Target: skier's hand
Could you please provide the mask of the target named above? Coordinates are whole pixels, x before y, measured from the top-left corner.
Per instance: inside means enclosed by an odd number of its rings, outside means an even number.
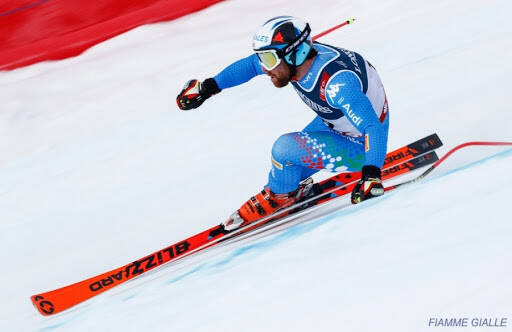
[[[384,193],[384,188],[381,181],[381,173],[380,169],[374,166],[367,165],[363,167],[362,172],[362,178],[357,184],[355,188],[353,189],[351,197],[352,204],[356,204],[367,199],[383,195]]]
[[[196,79],[192,79],[186,83],[183,89],[179,94],[176,99],[179,108],[183,110],[187,110],[194,109],[198,107],[207,99],[213,95],[221,91],[218,86],[216,82],[213,78],[209,78],[204,81],[200,82]]]

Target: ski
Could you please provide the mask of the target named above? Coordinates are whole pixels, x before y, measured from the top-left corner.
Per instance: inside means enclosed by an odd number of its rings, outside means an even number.
[[[295,224],[298,217],[308,214],[317,207],[325,205],[329,201],[346,196],[350,196],[352,189],[355,185],[356,180],[353,185],[351,181],[349,184],[341,184],[340,187],[335,186],[323,193],[321,193],[310,198],[314,202],[294,209],[291,213],[286,216],[277,218],[273,218],[267,221],[258,221],[254,224],[248,225],[245,227],[237,230],[239,234],[229,234],[219,239],[216,244],[221,243],[228,244],[244,240],[260,234],[264,234],[275,229],[283,229],[283,227],[289,227]],[[435,151],[416,157],[399,168],[407,167],[411,171],[439,162],[439,159]],[[417,181],[415,177],[412,181],[408,180],[392,186],[386,186],[386,192],[408,183]],[[335,209],[340,210],[352,205],[351,203],[346,203]],[[388,176],[383,180],[397,178],[404,173],[394,176]],[[332,194],[335,190],[337,194]],[[327,198],[319,199],[327,196]]]
[[[429,152],[441,147],[443,144],[437,134],[432,134],[417,141],[396,150],[387,154],[385,160],[382,172],[382,180],[390,179],[391,175],[395,176],[406,173],[412,170],[415,166],[407,164],[406,162],[416,157],[427,154]],[[320,182],[319,185],[324,192],[329,188],[352,182],[361,178],[361,172],[351,172],[337,175]],[[420,162],[421,164],[425,161],[421,160],[416,163],[416,167],[421,167]],[[344,191],[340,191],[339,194],[344,194]],[[424,158],[428,160],[428,156]]]
[[[250,224],[227,233],[221,226],[210,233],[210,237],[215,237],[220,233],[224,234],[225,236],[210,244],[196,249],[197,252],[219,242],[223,242],[232,238],[252,231],[272,222],[279,221],[283,218],[301,211],[306,210],[325,203],[336,198],[351,194],[353,189],[361,177],[350,176],[348,181],[344,182],[335,181],[331,179],[327,179],[320,188],[313,191],[301,201],[290,207],[278,211],[273,215],[268,216],[258,220]],[[389,172],[381,178],[385,181],[397,177],[406,173],[433,164],[439,160],[435,150],[415,157],[398,165],[387,168],[390,169],[396,166],[397,172]]]
[[[437,154],[432,151],[444,145],[436,133],[430,135],[412,143],[387,154],[382,170],[382,180],[386,180],[434,163],[438,160]],[[361,172],[349,172],[336,175],[314,184],[313,189],[303,199],[292,206],[282,210],[277,211],[275,215],[268,216],[252,223],[247,228],[251,230],[273,220],[283,217],[290,213],[295,213],[315,205],[319,205],[337,197],[345,195],[351,192],[362,175]],[[228,233],[222,227],[214,229],[210,234],[210,237],[215,237],[220,233],[225,235]],[[243,231],[240,229],[232,231],[236,234]],[[234,236],[231,233],[229,237]]]
[[[437,161],[437,157],[436,153],[430,154],[430,152],[444,145],[437,134],[432,134],[419,140],[387,154],[382,171],[382,180],[387,180],[391,178],[431,164]],[[333,176],[316,184],[313,193],[318,196],[319,200],[308,204],[305,207],[322,203],[336,197],[344,195],[352,191],[358,181],[361,177],[361,172],[349,172]],[[330,189],[338,187],[340,190],[333,191]],[[329,192],[331,195],[320,195]],[[305,199],[310,199],[310,197],[305,197]]]
[[[32,303],[41,314],[45,316],[56,314],[85,301],[112,288],[164,264],[210,247],[224,240],[247,232],[276,219],[276,216],[269,216],[245,227],[229,232],[224,231],[222,227],[217,225],[197,234],[121,267],[67,286],[43,293],[31,296]],[[435,133],[387,154],[383,168],[382,175],[383,181],[394,177],[434,163],[438,160],[434,150],[442,146],[442,142]],[[289,208],[291,210],[287,214],[294,213],[326,202],[337,197],[349,194],[361,176],[361,172],[354,172],[336,175],[316,184],[312,196],[307,197],[301,202]],[[281,210],[277,212],[280,215],[285,211]]]

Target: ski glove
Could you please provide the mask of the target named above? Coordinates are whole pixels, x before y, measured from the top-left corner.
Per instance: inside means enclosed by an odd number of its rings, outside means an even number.
[[[362,168],[362,178],[355,187],[352,192],[351,197],[352,204],[356,204],[367,199],[383,195],[384,193],[384,188],[381,181],[381,170],[375,166],[367,165]]]
[[[198,107],[207,99],[213,95],[221,91],[218,86],[216,82],[213,78],[209,78],[200,83],[197,79],[192,79],[186,83],[183,89],[179,94],[176,99],[178,106],[181,110],[189,110],[194,109]]]

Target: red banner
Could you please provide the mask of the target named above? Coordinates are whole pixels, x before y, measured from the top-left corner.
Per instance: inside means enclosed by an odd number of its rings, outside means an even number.
[[[78,55],[90,47],[101,42],[141,25],[174,19],[205,8],[223,0],[97,0],[93,1],[83,0],[11,0],[0,3],[0,70],[12,69],[47,60],[56,60]]]

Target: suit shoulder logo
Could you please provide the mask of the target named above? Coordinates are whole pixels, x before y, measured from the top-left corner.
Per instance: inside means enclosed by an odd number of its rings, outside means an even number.
[[[332,102],[333,101],[334,103],[334,99],[340,90],[340,86],[341,87],[345,86],[345,83],[337,83],[335,84],[330,84],[327,89],[326,91]]]

